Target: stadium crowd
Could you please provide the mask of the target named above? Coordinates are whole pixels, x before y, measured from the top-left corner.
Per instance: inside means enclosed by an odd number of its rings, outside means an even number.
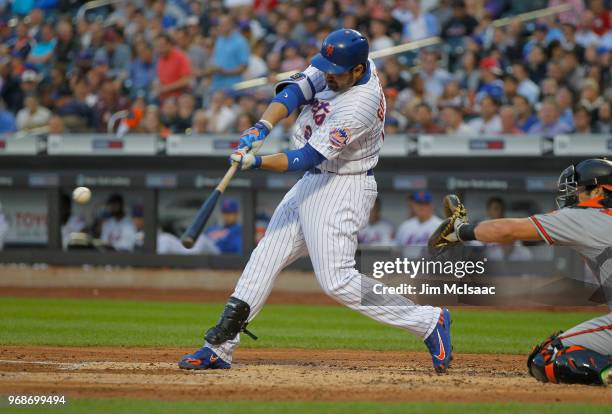
[[[387,99],[386,133],[423,133],[508,134],[609,133],[611,129],[610,106],[612,99],[611,66],[612,40],[610,0],[533,0],[528,2],[504,0],[340,0],[330,1],[224,0],[119,0],[110,6],[94,9],[81,16],[76,13],[85,0],[0,0],[0,132],[39,130],[51,133],[74,132],[106,132],[112,115],[126,109],[129,116],[116,126],[119,132],[155,133],[165,137],[172,133],[237,133],[252,125],[272,95],[273,74],[304,68],[329,32],[340,27],[355,28],[368,36],[373,51],[432,36],[442,36],[443,42],[438,46],[375,60]],[[572,9],[561,14],[523,23],[515,21],[500,27],[492,23],[496,19],[559,4],[570,4]],[[235,91],[232,86],[241,80],[270,76],[270,86]],[[286,136],[291,132],[292,117],[274,132]]]

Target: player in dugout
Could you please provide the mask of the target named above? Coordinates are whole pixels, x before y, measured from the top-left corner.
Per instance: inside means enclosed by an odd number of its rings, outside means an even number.
[[[487,220],[476,224],[470,224],[464,207],[456,196],[446,196],[445,209],[449,207],[447,217],[429,239],[430,250],[440,252],[454,244],[476,240],[486,243],[512,243],[518,240],[525,241],[543,240],[550,245],[568,246],[582,255],[603,289],[608,305],[612,310],[612,162],[604,159],[588,159],[564,169],[559,178],[557,202],[559,209],[547,214],[537,214],[527,218]],[[606,315],[589,320],[567,330],[555,333],[534,348],[527,360],[529,373],[541,382],[575,384],[612,385],[612,311]]]

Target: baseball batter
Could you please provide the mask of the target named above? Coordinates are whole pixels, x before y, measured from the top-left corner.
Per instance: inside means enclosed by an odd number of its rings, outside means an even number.
[[[610,307],[612,308],[612,162],[602,159],[589,159],[569,167],[560,174],[558,202],[560,209],[548,214],[538,214],[528,218],[487,220],[476,225],[468,224],[466,216],[446,219],[430,239],[430,244],[444,248],[452,243],[474,240],[490,243],[510,243],[520,240],[544,240],[547,244],[571,247],[582,255],[593,273],[598,278]],[[612,385],[612,312],[603,316],[584,322],[564,332],[556,333],[534,348],[528,359],[529,373],[541,382]]]
[[[206,332],[204,348],[181,358],[179,366],[185,369],[209,369],[230,368],[233,352],[239,343],[241,332],[252,335],[245,327],[262,308],[280,271],[301,256],[309,255],[318,281],[325,292],[339,302],[378,321],[407,330],[423,338],[432,355],[433,366],[438,373],[445,372],[452,357],[450,333],[450,315],[448,310],[429,306],[419,306],[402,296],[386,295],[364,306],[362,292],[371,292],[376,281],[358,273],[354,266],[358,232],[367,224],[370,211],[377,196],[377,187],[373,172],[384,140],[385,99],[377,75],[374,63],[368,59],[369,48],[367,39],[355,30],[340,29],[330,34],[323,42],[321,52],[314,57],[310,67],[277,85],[277,94],[258,122],[242,134],[239,148],[230,157],[244,169],[262,169],[279,172],[292,171],[305,171],[304,175],[285,196],[274,213],[264,237],[253,252],[247,265],[217,324]],[[302,106],[293,140],[295,150],[262,157],[255,155],[274,125],[298,108]]]

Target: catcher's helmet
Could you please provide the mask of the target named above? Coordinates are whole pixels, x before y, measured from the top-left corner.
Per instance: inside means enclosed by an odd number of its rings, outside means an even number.
[[[312,58],[312,65],[325,73],[334,74],[341,74],[350,70],[359,64],[366,64],[368,59],[369,49],[368,39],[359,32],[355,30],[343,28],[330,33],[323,42],[320,52]]]
[[[559,196],[557,198],[557,203],[560,208],[572,206],[578,204],[578,193],[585,190],[590,190],[601,184],[607,191],[612,191],[612,162],[604,159],[587,159],[575,165],[573,164],[568,167],[561,173],[558,183]]]

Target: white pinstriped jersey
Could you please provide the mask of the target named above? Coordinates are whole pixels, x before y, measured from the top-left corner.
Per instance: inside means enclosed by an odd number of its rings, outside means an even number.
[[[310,65],[303,73],[296,74],[290,79],[279,84],[284,85],[291,83],[299,85],[308,103],[303,108],[296,122],[297,127],[291,141],[296,148],[302,148],[307,142],[327,159],[318,167],[322,170],[345,174],[363,173],[375,167],[378,161],[379,152],[384,141],[385,98],[377,74],[374,62],[370,59],[367,73],[358,84],[341,93],[335,92],[327,87],[324,73]]]
[[[370,60],[369,71],[358,84],[339,94],[327,88],[324,74],[312,66],[278,85],[297,84],[307,101],[297,120],[298,130],[293,137],[293,144],[299,149],[308,143],[328,159],[317,168],[337,174],[320,174],[308,172],[292,187],[275,210],[264,236],[253,252],[231,296],[250,304],[249,322],[258,314],[271,291],[274,281],[283,269],[298,258],[309,254],[318,281],[326,293],[345,305],[380,322],[399,327],[425,338],[434,330],[441,312],[440,308],[417,305],[409,299],[400,295],[376,295],[373,288],[378,282],[372,278],[361,274],[355,268],[355,256],[358,240],[358,232],[367,224],[370,211],[377,197],[377,186],[374,175],[364,174],[376,165],[383,138],[385,102],[374,64]],[[233,353],[240,340],[239,336],[220,345],[205,344],[225,361],[231,362]]]

